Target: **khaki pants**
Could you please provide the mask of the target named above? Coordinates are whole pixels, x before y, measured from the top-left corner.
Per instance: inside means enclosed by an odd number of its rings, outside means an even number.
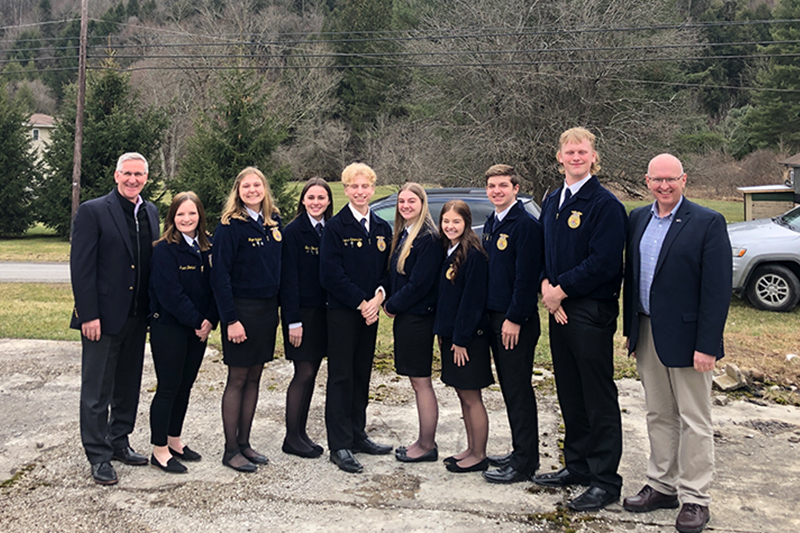
[[[682,503],[691,503],[708,506],[710,502],[709,489],[714,467],[714,449],[710,394],[712,379],[712,372],[700,373],[692,367],[677,368],[665,367],[658,357],[653,341],[650,318],[641,314],[639,338],[636,348],[637,368],[644,387],[648,412],[647,421],[651,452],[647,472],[649,484],[659,492],[670,495],[677,494]]]

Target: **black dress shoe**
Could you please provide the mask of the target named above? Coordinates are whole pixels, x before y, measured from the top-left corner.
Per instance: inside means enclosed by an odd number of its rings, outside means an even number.
[[[304,458],[317,458],[321,456],[322,452],[321,447],[314,448],[310,448],[309,451],[299,450],[290,445],[285,439],[282,446],[282,451],[287,454],[298,456]]]
[[[174,457],[171,457],[167,462],[166,466],[161,464],[155,457],[154,455],[151,455],[150,462],[151,465],[165,472],[172,473],[185,473],[189,470]]]
[[[201,454],[190,449],[188,446],[184,445],[182,453],[178,452],[171,448],[168,448],[172,456],[184,461],[193,462],[200,461],[202,458]]]
[[[491,455],[486,458],[489,464],[490,465],[497,468],[502,468],[509,465],[513,455],[513,451],[505,455]]]
[[[235,456],[241,453],[237,448],[237,450],[227,451],[224,452],[222,460],[222,464],[239,472],[248,473],[252,473],[257,471],[257,466],[249,461],[244,464],[237,466],[230,462]],[[241,456],[244,457],[246,460],[246,456]]]
[[[391,446],[377,443],[368,437],[367,438],[358,442],[354,443],[352,452],[357,453],[366,453],[372,455],[384,455],[389,454],[392,450]]]
[[[707,506],[703,506],[698,504],[684,503],[678,515],[675,526],[680,533],[699,533],[704,529],[710,518],[709,510]]]
[[[396,452],[396,458],[398,461],[411,463],[418,462],[434,462],[438,460],[438,448],[432,448],[432,449],[418,457],[414,458],[408,456],[406,451]]]
[[[656,490],[649,485],[645,485],[635,496],[625,498],[623,501],[623,508],[630,512],[649,512],[657,509],[668,508],[670,509],[679,507],[679,502],[677,496],[664,494]]]
[[[148,459],[143,455],[136,453],[129,445],[127,447],[113,452],[112,459],[122,462],[127,465],[136,466],[148,465]]]
[[[586,511],[584,512],[598,511],[610,504],[619,500],[619,494],[614,494],[598,487],[592,486],[579,496],[567,503],[568,508],[575,511]]]
[[[485,480],[491,483],[502,484],[506,484],[526,481],[530,481],[531,477],[530,474],[525,474],[516,470],[512,467],[507,465],[507,466],[496,470],[486,471],[482,474]]]
[[[109,461],[105,461],[91,465],[91,472],[94,482],[101,485],[112,485],[118,483],[118,478],[115,470]]]
[[[564,487],[572,485],[589,485],[589,480],[581,478],[570,473],[568,469],[563,468],[555,472],[547,473],[534,476],[532,481],[537,485],[549,487]]]
[[[486,458],[480,462],[468,467],[460,467],[456,461],[446,463],[446,469],[451,472],[456,473],[464,473],[481,471],[485,471],[489,468],[489,463],[487,458]]]
[[[354,456],[351,450],[345,449],[341,449],[330,453],[330,460],[342,470],[349,473],[359,473],[363,471],[363,467]]]

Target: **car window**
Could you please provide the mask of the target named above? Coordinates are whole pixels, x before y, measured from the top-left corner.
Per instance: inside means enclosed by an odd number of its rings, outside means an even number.
[[[395,210],[396,209],[394,204],[387,205],[375,208],[373,207],[372,209],[375,214],[384,220],[392,224],[394,220]]]
[[[800,231],[800,206],[786,213],[780,217],[782,224],[796,231]]]

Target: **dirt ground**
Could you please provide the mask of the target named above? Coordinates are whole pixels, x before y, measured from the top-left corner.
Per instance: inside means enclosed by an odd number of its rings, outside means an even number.
[[[226,371],[218,354],[208,353],[195,386],[184,432],[185,442],[205,456],[200,463],[188,463],[189,474],[169,475],[150,467],[132,467],[114,463],[121,480],[115,487],[95,486],[79,441],[78,414],[80,351],[79,343],[0,339],[0,482],[0,532],[57,531],[174,532],[317,531],[347,532],[366,531],[519,531],[650,532],[674,531],[675,510],[632,515],[616,504],[598,513],[578,514],[561,511],[558,506],[576,493],[565,490],[537,490],[530,482],[497,487],[484,482],[479,474],[451,474],[440,463],[400,464],[391,456],[359,456],[366,470],[357,475],[342,473],[324,456],[316,460],[303,459],[281,453],[285,392],[292,374],[291,364],[283,359],[268,364],[262,380],[261,395],[251,442],[270,457],[270,464],[251,475],[239,474],[221,465],[223,442],[219,409]],[[732,401],[714,407],[717,465],[709,530],[729,533],[800,531],[800,458],[800,408]],[[379,442],[401,445],[415,440],[416,414],[409,382],[394,375],[375,373],[372,384],[373,400],[368,411],[368,432]],[[632,379],[618,382],[623,419],[624,452],[620,471],[625,481],[623,495],[633,494],[642,486],[648,451],[642,386]],[[543,471],[558,468],[561,419],[551,386],[542,386],[538,396]],[[456,393],[434,380],[441,408],[437,440],[442,457],[460,451],[466,444]],[[510,435],[499,390],[494,386],[484,393],[490,420],[489,453],[504,453],[510,449]],[[156,382],[149,353],[146,359],[138,423],[130,442],[136,450],[149,455],[148,409]],[[309,422],[309,434],[324,445],[323,403],[325,368],[323,364]]]

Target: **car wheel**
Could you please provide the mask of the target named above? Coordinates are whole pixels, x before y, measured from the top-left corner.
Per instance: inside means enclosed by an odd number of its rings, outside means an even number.
[[[781,312],[791,311],[800,299],[800,282],[797,277],[790,269],[779,265],[766,265],[757,268],[752,277],[747,288],[747,297],[751,304],[758,309]]]

